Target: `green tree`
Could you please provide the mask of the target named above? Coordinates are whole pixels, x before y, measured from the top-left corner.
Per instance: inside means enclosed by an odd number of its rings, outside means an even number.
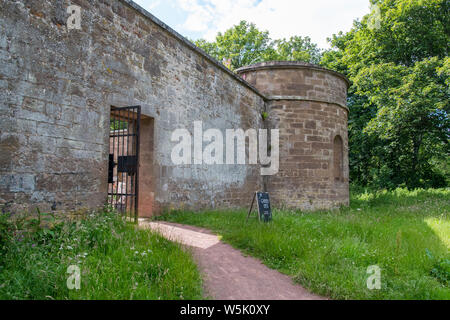
[[[239,24],[227,30],[223,33],[218,33],[215,41],[211,42],[201,39],[193,42],[207,53],[219,61],[224,62],[231,58],[231,69],[233,70],[244,66],[266,61],[282,60],[291,61],[302,61],[314,63],[319,63],[321,56],[321,52],[317,45],[311,42],[309,37],[294,36],[289,39],[272,40],[268,31],[261,31],[253,24],[242,20]]]
[[[301,61],[313,63],[318,64],[321,58],[321,52],[317,45],[311,42],[311,39],[308,37],[294,36],[288,40],[284,39],[274,41],[274,45],[275,51],[274,56],[269,58],[275,58],[272,60],[291,61]]]
[[[394,161],[389,162],[393,171],[392,176],[394,180],[412,187],[422,186],[426,181],[433,177],[430,161],[434,157],[447,156],[450,127],[448,115],[450,111],[450,94],[445,83],[449,78],[449,69],[444,69],[443,61],[435,57],[417,62],[413,67],[398,66],[391,63],[375,65],[360,72],[355,80],[358,84],[359,93],[370,97],[372,103],[378,106],[377,113],[367,124],[364,131],[379,138],[386,151],[392,153]]]
[[[403,184],[412,187],[446,184],[436,170],[447,167],[437,163],[448,162],[449,144],[449,66],[448,57],[449,31],[449,0],[372,0],[373,10],[360,21],[355,21],[353,29],[346,34],[340,33],[330,40],[334,49],[324,53],[320,64],[346,74],[353,84],[349,91],[350,124],[350,151],[351,177],[354,182],[384,187],[393,187]]]
[[[218,60],[222,62],[225,60],[231,59],[231,68],[236,69],[243,66],[265,61],[264,58],[268,54],[271,49],[271,40],[267,31],[259,31],[254,24],[243,21],[242,20],[239,24],[227,30],[223,33],[218,33],[215,42],[208,42],[202,39],[195,41],[196,45],[201,48],[207,53]]]

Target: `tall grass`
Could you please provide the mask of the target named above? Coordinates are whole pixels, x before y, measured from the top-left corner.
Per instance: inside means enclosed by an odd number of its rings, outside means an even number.
[[[166,220],[209,228],[221,235],[225,241],[251,255],[259,258],[267,265],[291,276],[294,280],[316,293],[335,299],[450,299],[450,257],[449,253],[450,221],[450,189],[430,190],[414,190],[398,189],[394,191],[364,192],[352,196],[350,207],[330,211],[308,212],[275,210],[273,223],[263,224],[254,219],[245,224],[246,211],[191,213],[182,212],[162,217]],[[368,290],[367,285],[367,268],[375,264],[381,268],[381,290]]]
[[[115,213],[105,209],[105,212],[94,213],[81,220],[56,224],[45,228],[38,227],[25,233],[2,217],[2,227],[0,246],[0,299],[198,299],[202,298],[201,279],[189,253],[184,251],[178,246],[148,231],[138,230]],[[69,290],[67,286],[68,273],[67,268],[71,265],[79,266],[81,273],[81,290]]]

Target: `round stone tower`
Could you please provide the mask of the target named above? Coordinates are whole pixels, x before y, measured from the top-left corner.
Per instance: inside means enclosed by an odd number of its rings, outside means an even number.
[[[343,75],[316,65],[300,62],[265,62],[237,69],[240,76],[267,97],[267,129],[280,129],[280,166],[278,174],[266,178],[265,185],[275,205],[281,207],[308,210],[327,209],[349,204],[348,120],[348,110],[346,103],[349,82]]]

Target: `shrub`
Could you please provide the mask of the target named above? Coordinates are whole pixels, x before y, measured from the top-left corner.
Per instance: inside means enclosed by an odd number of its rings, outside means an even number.
[[[4,261],[3,257],[5,253],[8,249],[9,244],[13,235],[13,226],[11,222],[9,222],[9,215],[8,215],[4,213],[0,213],[0,257],[3,259],[0,259],[0,266]]]
[[[58,222],[50,215],[38,213],[37,218],[27,220],[24,224],[14,227],[25,230],[11,235],[10,227],[2,227],[7,236],[2,239],[9,239],[1,258],[4,264],[0,273],[0,299],[196,299],[201,298],[201,279],[196,267],[188,253],[183,251],[179,246],[148,231],[136,229],[135,225],[128,222],[114,211],[106,209],[104,211],[87,213],[75,221]],[[81,271],[81,290],[69,290],[67,286],[68,267],[72,265],[79,267]],[[6,220],[5,225],[10,226]]]

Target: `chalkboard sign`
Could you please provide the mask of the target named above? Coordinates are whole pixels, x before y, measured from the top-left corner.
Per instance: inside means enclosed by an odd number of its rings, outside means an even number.
[[[269,195],[268,193],[259,192],[256,194],[257,200],[258,209],[259,217],[260,221],[269,222],[272,220],[272,214]]]

